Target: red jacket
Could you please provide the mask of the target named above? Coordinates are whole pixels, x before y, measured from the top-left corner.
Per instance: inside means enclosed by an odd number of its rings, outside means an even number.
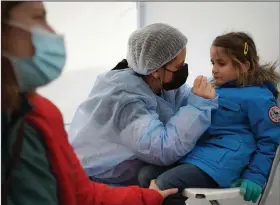
[[[67,134],[64,128],[63,119],[61,114],[57,107],[48,100],[37,94],[29,98],[29,101],[34,107],[32,112],[26,116],[27,122],[43,135],[43,139],[47,147],[49,155],[48,156],[52,166],[52,170],[57,180],[60,205],[160,205],[164,199],[157,191],[149,189],[143,189],[136,186],[112,188],[102,184],[91,182],[82,167],[72,147],[69,143],[67,138]]]

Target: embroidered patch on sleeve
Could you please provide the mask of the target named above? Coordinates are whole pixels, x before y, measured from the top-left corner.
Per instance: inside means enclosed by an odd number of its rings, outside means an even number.
[[[269,117],[272,121],[276,123],[280,123],[280,108],[277,106],[272,106],[269,110]]]

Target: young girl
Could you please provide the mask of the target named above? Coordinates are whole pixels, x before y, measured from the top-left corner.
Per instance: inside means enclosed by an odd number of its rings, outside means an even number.
[[[210,52],[212,65],[213,82],[216,86],[216,91],[219,95],[219,109],[213,111],[212,123],[207,131],[201,138],[193,150],[179,161],[179,163],[172,168],[168,168],[149,166],[143,168],[139,175],[139,181],[145,187],[148,179],[157,177],[156,183],[162,190],[171,187],[176,187],[180,190],[191,187],[208,188],[237,186],[241,186],[245,191],[244,200],[256,202],[261,193],[262,189],[266,182],[276,150],[280,142],[280,109],[277,105],[276,99],[278,94],[276,88],[280,80],[279,74],[275,73],[275,64],[271,64],[260,65],[259,59],[254,41],[248,34],[241,32],[233,32],[219,36],[214,40]],[[173,196],[165,204],[176,204]],[[184,204],[184,199],[182,196],[178,204]]]

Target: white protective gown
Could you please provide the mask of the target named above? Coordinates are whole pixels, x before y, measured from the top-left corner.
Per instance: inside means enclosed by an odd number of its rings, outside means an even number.
[[[131,69],[110,71],[98,77],[88,98],[79,106],[72,123],[69,132],[69,139],[75,150],[87,174],[96,178],[106,179],[110,179],[108,183],[120,183],[136,176],[144,161],[145,162],[157,165],[169,165],[174,163],[189,152],[194,146],[196,142],[210,125],[211,119],[211,110],[217,108],[217,98],[212,100],[207,100],[193,94],[190,87],[184,85],[177,90],[164,91],[161,96],[156,96],[142,78]]]

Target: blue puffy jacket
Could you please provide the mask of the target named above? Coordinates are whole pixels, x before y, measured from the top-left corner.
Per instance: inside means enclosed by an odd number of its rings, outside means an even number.
[[[219,109],[213,110],[212,117],[212,124],[208,130],[190,153],[180,160],[183,162],[187,162],[197,166],[209,175],[222,187],[229,187],[234,180],[240,177],[248,179],[262,186],[265,185],[276,150],[280,142],[280,111],[273,93],[275,89],[269,85],[248,87],[242,88],[236,88],[233,83],[229,83],[215,90],[219,95]]]

